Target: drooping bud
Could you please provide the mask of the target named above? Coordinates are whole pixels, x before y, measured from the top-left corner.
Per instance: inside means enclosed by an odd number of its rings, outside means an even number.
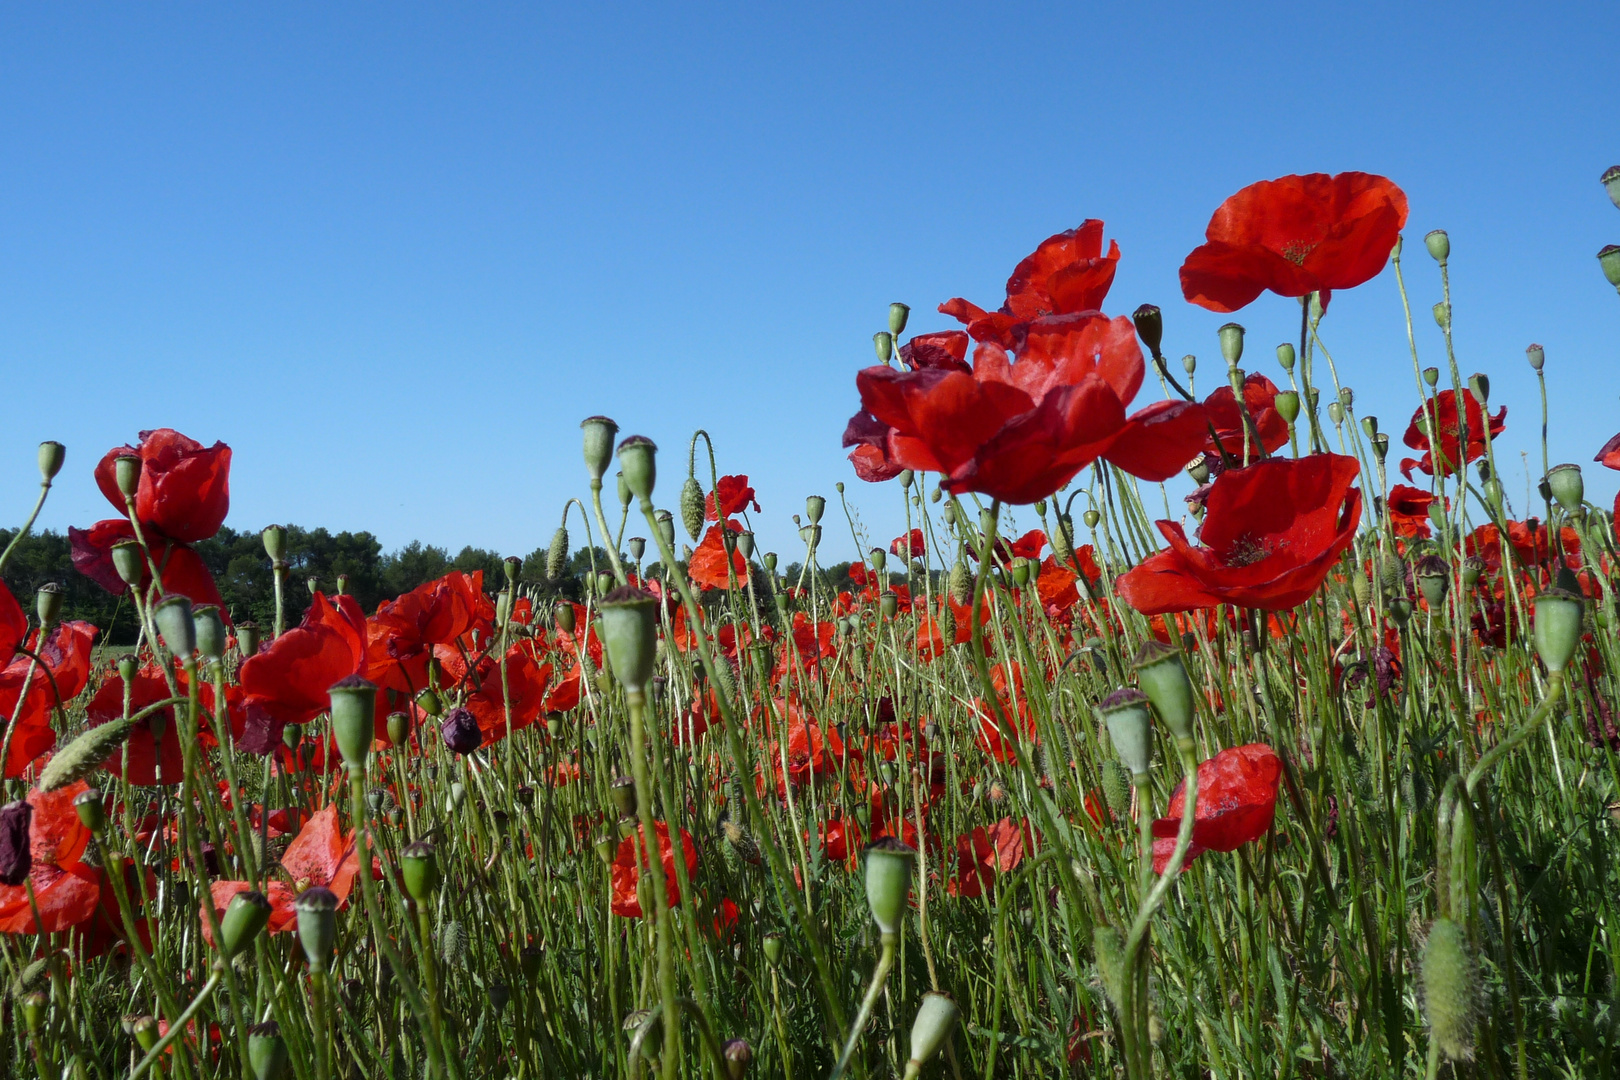
[[[1150,768],[1152,757],[1151,719],[1147,706],[1149,700],[1145,694],[1133,688],[1123,688],[1116,691],[1098,705],[1098,712],[1105,722],[1115,750],[1121,761],[1135,777],[1144,776]]]
[[[1583,609],[1582,596],[1559,589],[1549,589],[1534,599],[1533,638],[1537,653],[1550,672],[1556,673],[1562,670],[1574,655],[1582,633]]]
[[[0,808],[0,883],[13,887],[22,885],[29,875],[32,865],[30,838],[30,825],[34,808],[24,800],[16,800]]]
[[[48,483],[54,479],[63,466],[65,458],[65,446],[59,442],[51,441],[46,441],[39,444],[38,455],[38,466],[44,482]]]
[[[604,416],[593,416],[581,422],[583,438],[583,454],[588,473],[592,481],[600,481],[611,463],[613,452],[613,441],[618,431],[616,422]]]
[[[1130,784],[1131,780],[1129,771],[1116,759],[1109,759],[1103,763],[1101,770],[1101,779],[1104,798],[1110,810],[1116,818],[1123,819],[1129,810],[1131,798]]]
[[[111,557],[115,570],[119,577],[126,585],[138,586],[144,578],[146,569],[144,559],[144,554],[138,541],[132,539],[117,542],[112,546]]]
[[[621,441],[618,447],[619,462],[627,484],[634,495],[640,498],[650,499],[656,483],[656,443],[643,436],[635,435]]]
[[[906,910],[916,856],[915,850],[893,837],[885,837],[867,848],[865,875],[865,891],[870,912],[881,933],[886,935],[898,933]]]
[[[924,994],[911,1030],[909,1060],[906,1065],[905,1076],[912,1079],[918,1076],[921,1070],[939,1051],[955,1027],[959,1014],[959,1008],[950,996],[941,992],[933,991]]]
[[[336,909],[340,899],[326,887],[316,886],[304,891],[294,900],[298,937],[311,969],[320,973],[327,970],[336,938]]]
[[[1561,508],[1568,513],[1576,513],[1580,508],[1584,499],[1584,484],[1580,467],[1575,464],[1561,464],[1552,468],[1547,475],[1547,483],[1553,497]]]
[[[888,364],[892,361],[894,342],[894,338],[892,334],[886,331],[881,331],[873,335],[874,350],[877,356],[883,364]]]
[[[962,605],[969,603],[972,599],[974,588],[973,577],[964,557],[959,555],[952,567],[950,574],[949,585],[951,597],[957,604]]]
[[[1245,331],[1242,326],[1234,322],[1230,322],[1220,327],[1218,331],[1221,351],[1222,355],[1229,367],[1236,366],[1242,358]]]
[[[1425,234],[1424,241],[1427,251],[1436,262],[1443,266],[1447,263],[1450,251],[1449,238],[1445,231],[1437,229]]]
[[[377,686],[360,675],[354,674],[341,680],[329,688],[330,713],[333,733],[344,762],[352,772],[361,772],[365,770],[374,735]]]
[[[462,707],[455,707],[448,712],[441,723],[441,735],[448,750],[455,754],[463,756],[473,753],[482,743],[482,732],[474,715],[470,710]]]
[[[1432,926],[1423,950],[1420,967],[1423,1011],[1430,1028],[1430,1035],[1444,1056],[1453,1061],[1472,1061],[1474,1056],[1474,1031],[1479,1012],[1480,979],[1463,929],[1450,918],[1438,918]]]
[[[1158,715],[1178,741],[1192,738],[1194,717],[1194,692],[1180,652],[1150,636],[1137,651],[1133,663],[1139,687],[1144,691]]]
[[[1132,321],[1139,336],[1153,357],[1158,358],[1161,354],[1161,348],[1163,332],[1163,321],[1161,309],[1152,304],[1142,304],[1132,315]]]
[[[566,570],[568,560],[569,538],[566,526],[560,526],[555,532],[547,550],[546,563],[546,577],[552,581],[559,581]]]
[[[904,332],[907,325],[910,308],[905,303],[894,302],[889,305],[888,320],[889,331],[892,335],[897,336]]]
[[[220,921],[220,937],[219,948],[224,958],[228,960],[237,955],[250,945],[267,924],[272,913],[272,906],[264,894],[256,891],[243,891],[232,897]]]
[[[115,483],[119,491],[128,499],[134,498],[138,491],[143,467],[142,459],[137,455],[129,454],[116,457],[114,471]]]
[[[196,634],[190,599],[175,593],[163,598],[153,609],[153,618],[165,647],[177,657],[189,660],[196,648]]]
[[[653,673],[656,656],[656,617],[658,602],[653,595],[628,584],[612,590],[601,602],[601,635],[614,673],[627,692],[641,692]]]
[[[289,1058],[289,1052],[278,1023],[272,1020],[248,1028],[248,1053],[255,1080],[278,1080],[286,1074]]]
[[[702,534],[705,514],[704,494],[700,485],[694,476],[688,476],[683,485],[680,495],[680,509],[684,528],[691,539],[696,543]]]

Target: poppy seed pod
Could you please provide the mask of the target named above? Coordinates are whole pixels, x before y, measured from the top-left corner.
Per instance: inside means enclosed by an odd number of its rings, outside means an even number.
[[[1343,423],[1345,416],[1344,408],[1339,401],[1336,400],[1329,403],[1327,410],[1328,416],[1331,422],[1337,427]]]
[[[386,719],[386,731],[390,744],[397,747],[405,745],[410,735],[412,729],[411,718],[406,712],[392,712]]]
[[[296,723],[288,723],[282,728],[282,744],[289,750],[297,750],[303,739],[303,725]],[[160,738],[154,730],[154,740]],[[156,719],[163,714],[157,714],[151,719]]]
[[[892,590],[885,590],[880,596],[880,611],[883,619],[893,619],[898,614],[898,595]]]
[[[865,875],[866,897],[873,920],[883,935],[897,934],[906,910],[917,851],[893,837],[886,837],[867,848]]]
[[[1230,322],[1220,327],[1218,331],[1221,351],[1223,357],[1229,366],[1235,366],[1242,357],[1245,330],[1241,325],[1234,322]]]
[[[1370,441],[1372,445],[1374,452],[1380,462],[1384,461],[1387,457],[1389,442],[1389,438],[1387,434],[1383,433],[1378,433],[1371,437]]]
[[[1545,361],[1545,352],[1541,345],[1533,343],[1526,348],[1527,361],[1534,371],[1541,372]]]
[[[65,446],[59,442],[51,441],[46,441],[39,444],[38,455],[38,466],[43,479],[47,484],[54,479],[63,466],[65,458]]]
[[[891,334],[897,336],[904,332],[908,322],[910,307],[903,303],[895,302],[890,304],[888,315],[888,324]]]
[[[1617,208],[1620,208],[1620,164],[1609,168],[1601,175],[1600,180],[1611,200]]]
[[[248,1056],[255,1080],[276,1080],[285,1075],[289,1058],[289,1052],[279,1026],[275,1021],[267,1021],[248,1028]]]
[[[261,630],[257,623],[250,620],[238,624],[236,628],[237,648],[243,659],[257,654],[261,640]]]
[[[1291,390],[1278,392],[1274,400],[1274,407],[1279,415],[1290,425],[1294,424],[1298,417],[1300,410],[1300,400],[1297,392]]]
[[[40,586],[36,594],[36,611],[42,629],[48,630],[54,627],[59,619],[64,597],[61,586],[54,582],[48,582]]]
[[[482,732],[473,713],[464,707],[455,707],[448,712],[441,723],[441,735],[446,746],[452,753],[463,756],[473,753],[482,743]]]
[[[330,711],[333,733],[344,761],[352,772],[361,772],[365,770],[374,734],[374,720],[377,691],[376,685],[357,673],[341,680],[329,688]]]
[[[1095,530],[1101,519],[1100,512],[1094,509],[1087,509],[1083,515],[1083,519],[1088,529]]]
[[[959,1015],[959,1008],[950,996],[941,992],[934,991],[923,994],[910,1034],[910,1057],[905,1070],[905,1077],[914,1078],[920,1074],[920,1070],[937,1054],[953,1030]]]
[[[117,488],[127,499],[134,498],[138,491],[143,466],[142,459],[136,455],[121,455],[115,459],[114,477]]]
[[[815,525],[819,523],[824,513],[826,502],[824,497],[817,495],[813,495],[806,498],[806,514],[811,524]]]
[[[576,626],[576,614],[572,603],[566,600],[559,600],[554,607],[554,619],[556,628],[566,633],[572,634]]]
[[[1559,589],[1549,589],[1534,599],[1533,638],[1537,653],[1550,672],[1562,671],[1576,651],[1582,633],[1583,607],[1582,598],[1577,594]]]
[[[216,605],[206,604],[193,607],[192,613],[197,649],[202,656],[212,659],[218,659],[224,656],[228,641],[227,631],[219,609]]]
[[[872,547],[869,552],[869,558],[874,571],[881,576],[886,570],[886,560],[887,554],[882,548]]]
[[[503,567],[508,584],[515,588],[519,580],[523,564],[522,558],[515,556],[508,556],[503,561]]]
[[[885,364],[890,363],[893,355],[893,348],[894,340],[893,335],[886,331],[881,331],[873,335],[874,350],[879,360]]]
[[[1419,559],[1413,569],[1414,577],[1421,593],[1431,608],[1438,607],[1444,600],[1450,584],[1450,568],[1444,559],[1438,555],[1430,554]]]
[[[628,542],[628,548],[632,561],[639,564],[642,560],[645,554],[646,544],[646,539],[639,537],[631,537]]]
[[[420,840],[406,846],[401,853],[401,868],[403,881],[408,897],[419,903],[427,901],[440,885],[441,877],[434,844],[430,841]]]
[[[780,964],[783,952],[783,938],[779,933],[771,932],[765,935],[762,942],[762,948],[766,961],[770,966],[775,967]]]
[[[625,480],[633,494],[642,499],[650,499],[656,483],[656,444],[645,436],[634,435],[618,443],[618,456]]]
[[[1449,235],[1443,230],[1436,229],[1426,234],[1424,238],[1425,247],[1433,259],[1442,266],[1446,264],[1450,254]]]
[[[1297,358],[1295,347],[1291,344],[1286,342],[1277,346],[1276,352],[1279,363],[1286,372],[1293,373]]]
[[[1480,556],[1468,556],[1462,564],[1461,575],[1461,581],[1464,588],[1471,589],[1478,583],[1486,567],[1485,561]]]
[[[1149,700],[1145,694],[1133,688],[1122,688],[1109,695],[1097,708],[1108,729],[1116,754],[1136,779],[1145,776],[1151,766],[1152,756],[1151,718],[1147,706]]]
[[[30,838],[30,826],[34,808],[24,800],[16,800],[0,808],[0,883],[10,886],[19,886],[28,878],[32,865]]]
[[[138,541],[132,539],[118,542],[112,546],[111,557],[115,570],[119,577],[126,585],[135,586],[140,584],[145,575],[144,554]]]
[[[1186,354],[1182,359],[1182,365],[1186,374],[1190,376],[1195,373],[1197,364],[1196,356],[1192,354]]]
[[[1374,437],[1378,434],[1378,421],[1376,416],[1367,415],[1362,417],[1361,424],[1364,434],[1370,439]]]
[[[638,808],[636,791],[633,778],[626,776],[619,776],[611,784],[608,793],[620,820],[628,820],[635,816]]]
[[[340,899],[326,887],[316,886],[301,892],[294,902],[299,940],[312,971],[323,972],[327,970],[336,938],[336,909]]]
[[[1584,499],[1584,484],[1580,467],[1575,464],[1560,464],[1549,471],[1546,479],[1552,495],[1560,507],[1568,513],[1576,513],[1580,508]]]
[[[762,562],[768,572],[774,575],[777,569],[778,561],[778,555],[774,552],[767,552],[762,558]]]
[[[745,1039],[738,1038],[728,1041],[724,1046],[722,1052],[726,1067],[728,1080],[744,1080],[753,1061],[753,1052],[750,1043]]]
[[[415,699],[416,706],[429,716],[438,716],[441,710],[442,703],[436,691],[430,687],[420,692]]]
[[[1178,741],[1193,738],[1194,709],[1193,688],[1179,651],[1150,637],[1137,651],[1133,664],[1139,685],[1160,717]]]
[[[97,834],[105,827],[106,811],[103,794],[98,788],[88,788],[74,797],[73,804],[77,815],[84,826]]]
[[[1597,256],[1603,273],[1608,282],[1620,291],[1620,246],[1614,245],[1609,245],[1601,249]]]
[[[262,530],[261,537],[266,554],[277,567],[285,564],[287,533],[285,527],[277,524],[272,524]]]
[[[196,633],[190,598],[172,594],[163,598],[153,609],[153,620],[161,636],[163,644],[173,654],[183,659],[191,658],[196,646]]]
[[[1138,335],[1155,358],[1161,355],[1163,328],[1162,312],[1159,307],[1149,304],[1143,304],[1133,312],[1131,318]]]
[[[613,441],[618,431],[618,424],[605,416],[592,416],[581,422],[583,440],[583,454],[588,473],[592,481],[600,481],[607,471],[613,457]]]
[[[1422,376],[1425,383],[1432,388],[1437,385],[1439,378],[1439,368],[1431,366],[1423,369]]]
[[[601,636],[614,672],[627,692],[640,693],[653,673],[656,657],[656,616],[658,601],[654,596],[636,587],[627,585],[611,590],[601,602]]]
[[[224,958],[228,960],[242,952],[266,926],[272,913],[272,906],[264,894],[251,890],[238,893],[231,898],[220,921],[220,950]]]

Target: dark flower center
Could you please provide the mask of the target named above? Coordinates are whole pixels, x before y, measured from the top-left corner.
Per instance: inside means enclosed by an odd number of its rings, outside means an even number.
[[[1314,242],[1296,241],[1291,241],[1282,248],[1281,253],[1283,257],[1297,265],[1302,265],[1309,254],[1318,245]]]

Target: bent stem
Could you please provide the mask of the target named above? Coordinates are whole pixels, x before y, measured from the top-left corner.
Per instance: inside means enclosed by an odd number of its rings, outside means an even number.
[[[845,1073],[878,998],[882,992],[895,959],[899,934],[892,931],[883,931],[881,938],[881,954],[868,989],[853,1024],[847,1041],[836,1065],[829,1080],[838,1080]]]

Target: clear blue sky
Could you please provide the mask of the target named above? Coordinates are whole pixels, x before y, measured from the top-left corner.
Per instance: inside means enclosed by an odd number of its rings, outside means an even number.
[[[1203,390],[1215,386],[1217,317],[1180,300],[1176,271],[1221,199],[1246,183],[1287,173],[1357,169],[1388,174],[1409,194],[1408,265],[1425,362],[1443,362],[1429,315],[1439,280],[1417,241],[1431,227],[1450,230],[1459,363],[1492,376],[1493,401],[1508,404],[1508,457],[1533,446],[1538,408],[1524,345],[1543,342],[1553,397],[1552,460],[1585,463],[1589,490],[1612,496],[1616,481],[1588,459],[1619,426],[1620,298],[1598,273],[1596,250],[1620,239],[1620,216],[1596,181],[1620,156],[1614,44],[1620,37],[1620,5],[1467,5],[1402,4],[298,5],[9,5],[0,19],[0,346],[10,407],[0,433],[0,520],[20,520],[34,492],[33,445],[49,437],[69,445],[68,466],[41,524],[58,529],[107,516],[88,472],[103,450],[158,425],[235,447],[230,525],[251,530],[275,520],[374,531],[388,548],[413,540],[525,553],[548,540],[564,498],[583,491],[577,421],[603,412],[664,446],[664,504],[673,502],[692,428],[714,433],[725,472],[747,472],[760,490],[762,539],[792,558],[790,514],[843,479],[877,540],[897,533],[898,495],[856,482],[838,442],[889,300],[912,303],[916,331],[945,327],[933,306],[957,294],[994,308],[1013,264],[1049,234],[1099,216],[1124,250],[1109,312],[1156,301],[1166,309],[1167,352],[1204,358]],[[1336,299],[1323,331],[1359,401],[1398,436],[1417,401],[1394,278],[1388,273]],[[1249,368],[1276,375],[1272,346],[1298,332],[1295,303],[1268,295],[1237,316],[1250,330]],[[1523,471],[1514,467],[1507,489],[1522,506]]]

